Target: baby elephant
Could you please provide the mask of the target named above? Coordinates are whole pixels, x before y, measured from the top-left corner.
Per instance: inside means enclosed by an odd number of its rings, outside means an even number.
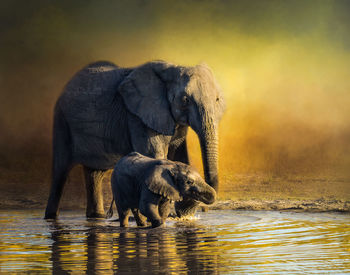
[[[207,204],[215,202],[216,194],[215,190],[204,181],[196,170],[190,166],[180,162],[176,162],[164,159],[162,160],[150,158],[134,152],[122,158],[117,164],[113,172],[111,182],[113,194],[118,212],[121,227],[128,226],[128,218],[131,209],[138,226],[146,226],[146,216],[154,228],[163,224],[168,216],[170,209],[170,205],[172,201],[180,201],[185,197],[197,200]]]

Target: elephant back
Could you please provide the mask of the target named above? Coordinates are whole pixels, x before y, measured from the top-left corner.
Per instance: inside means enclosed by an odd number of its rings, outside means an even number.
[[[59,100],[61,103],[62,110],[69,113],[70,109],[80,106],[85,108],[79,108],[82,113],[84,113],[84,109],[88,107],[94,107],[101,104],[107,104],[112,99],[117,87],[123,79],[124,71],[114,64],[106,61],[103,61],[90,64],[75,74],[65,87],[63,92]],[[74,116],[79,116],[75,111]]]
[[[131,175],[136,178],[141,178],[145,175],[143,174],[153,167],[159,165],[164,165],[169,164],[168,160],[159,159],[155,159],[141,154],[137,152],[132,152],[122,158],[116,163],[113,174],[114,173],[117,178],[118,174],[119,176],[123,176],[125,174]]]

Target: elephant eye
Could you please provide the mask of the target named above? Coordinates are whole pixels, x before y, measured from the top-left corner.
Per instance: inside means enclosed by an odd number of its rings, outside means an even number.
[[[182,98],[182,102],[184,106],[187,106],[189,102],[189,99],[185,94]]]
[[[216,102],[219,102],[219,97],[217,97],[216,100]]]
[[[190,178],[187,182],[187,184],[192,185],[194,184],[194,181],[191,179]]]

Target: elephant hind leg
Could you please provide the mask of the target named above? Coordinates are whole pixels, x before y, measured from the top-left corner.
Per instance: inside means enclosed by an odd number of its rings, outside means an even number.
[[[104,170],[97,170],[89,168],[84,165],[84,171],[86,187],[87,202],[86,215],[89,218],[104,218],[105,216],[103,203],[102,188],[102,182],[104,175],[106,171]]]
[[[69,128],[60,110],[56,107],[54,119],[53,140],[53,148],[52,171],[52,180],[50,192],[45,213],[45,219],[53,219],[57,217],[58,213],[59,204],[63,191],[66,180],[69,172],[72,167],[72,163],[71,140]]]
[[[120,227],[128,227],[129,217],[130,213],[130,209],[123,209],[123,210],[118,207],[117,210],[118,210],[118,214],[120,223]]]

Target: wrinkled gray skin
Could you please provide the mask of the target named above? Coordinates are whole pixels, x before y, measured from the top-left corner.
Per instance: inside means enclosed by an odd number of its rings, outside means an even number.
[[[181,201],[185,197],[211,205],[215,200],[216,194],[215,190],[206,183],[201,177],[197,171],[190,166],[183,163],[164,159],[163,160],[146,157],[136,152],[133,152],[122,158],[116,165],[112,175],[111,183],[113,194],[118,212],[121,227],[128,226],[128,218],[131,210],[133,212],[137,225],[142,226],[146,226],[146,217],[150,221],[153,227],[157,227],[163,224],[168,216],[172,201]]]
[[[188,125],[197,133],[200,142],[206,183],[218,190],[218,171],[217,167],[218,151],[218,124],[224,110],[224,100],[212,73],[206,65],[191,67],[178,66],[160,61],[147,63],[136,68],[120,68],[110,62],[99,62],[91,64],[79,71],[69,82],[57,101],[54,112],[52,184],[44,218],[56,218],[63,189],[69,170],[76,164],[83,164],[86,182],[87,198],[86,217],[104,217],[104,213],[101,181],[106,170],[112,169],[120,158],[133,151],[158,159],[170,159],[189,164],[186,142]],[[185,198],[176,204],[177,214],[181,216],[194,213],[197,201]]]

